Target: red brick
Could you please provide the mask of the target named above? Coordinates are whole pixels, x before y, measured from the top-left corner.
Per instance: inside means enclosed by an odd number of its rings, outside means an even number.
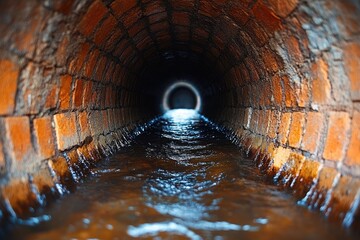
[[[66,149],[70,148],[79,143],[79,141],[76,124],[76,118],[75,113],[61,113],[63,114],[58,114],[54,115],[55,130],[56,134],[58,149],[62,151]]]
[[[344,155],[344,147],[346,146],[347,138],[347,133],[350,127],[350,120],[348,112],[330,112],[329,117],[328,129],[327,134],[324,152],[323,153],[323,157],[328,160],[341,161]]]
[[[259,1],[255,4],[255,5],[253,9],[253,13],[258,22],[259,21],[260,21],[268,33],[272,33],[276,31],[281,29],[281,19],[275,15],[273,11],[269,8]]]
[[[92,3],[92,4],[88,9],[87,13],[85,14],[79,24],[78,28],[80,32],[81,33],[86,36],[89,36],[94,30],[96,26],[108,11],[101,1],[97,0]]]
[[[274,53],[267,49],[264,49],[262,52],[262,57],[266,67],[268,71],[277,72],[279,68],[277,62],[277,60]]]
[[[0,115],[3,114],[12,114],[14,110],[15,102],[15,97],[17,88],[17,84],[19,71],[18,67],[11,61],[9,60],[0,60],[0,96],[1,94],[0,101]]]
[[[291,113],[282,113],[281,115],[281,119],[278,131],[278,141],[282,144],[286,144],[288,139],[289,130],[291,117]]]
[[[347,158],[346,163],[350,165],[360,165],[360,112],[354,112],[354,114],[352,120],[351,134],[351,138],[348,151],[347,154]]]
[[[57,50],[55,54],[56,62],[57,65],[60,66],[64,66],[68,57],[69,46],[70,42],[70,37],[69,35],[65,35],[59,44]]]
[[[252,39],[258,47],[260,47],[264,45],[268,40],[268,37],[264,30],[262,28],[255,20],[251,19],[250,19],[245,26],[245,31],[246,29],[248,33],[252,38]]]
[[[55,10],[62,13],[62,14],[67,15],[70,13],[73,6],[75,0],[68,0],[66,1],[56,1],[52,2],[53,6],[52,6],[54,10]]]
[[[305,122],[305,117],[304,113],[299,112],[295,112],[292,114],[292,118],[290,127],[289,138],[288,140],[291,147],[299,148],[301,142],[303,130],[303,126]]]
[[[278,75],[274,75],[272,78],[272,87],[273,91],[274,103],[276,106],[281,106],[282,104],[282,100],[283,92],[281,84],[281,80],[279,76]]]
[[[326,64],[324,60],[321,59],[314,63],[313,62],[312,71],[313,75],[312,86],[312,99],[314,103],[319,104],[325,104],[329,102],[330,98],[331,91],[331,87],[328,76],[328,67],[327,62]]]
[[[308,111],[306,120],[307,120],[305,131],[302,143],[302,149],[311,153],[315,153],[317,152],[320,141],[321,135],[323,130],[324,122],[324,118],[322,113],[314,112],[309,112]]]
[[[137,0],[116,0],[118,1],[114,1],[111,5],[111,7],[117,16],[121,16],[126,12],[132,8],[136,6],[137,2]]]
[[[195,5],[195,1],[193,0],[170,0],[171,4],[174,9],[180,9],[191,10],[193,9]]]
[[[92,78],[93,76],[94,70],[96,65],[99,60],[100,52],[100,51],[96,49],[89,52],[89,57],[85,63],[84,68],[84,76],[89,77],[87,78]]]
[[[277,15],[283,18],[284,18],[290,14],[296,7],[298,3],[298,0],[289,0],[285,1],[281,0],[268,0],[268,2],[270,6],[275,12]]]
[[[28,117],[8,117],[4,119],[4,123],[8,147],[8,151],[11,158],[15,161],[19,161],[19,162],[27,160],[31,157],[33,153],[33,149],[31,141],[30,128],[30,122]]]
[[[360,43],[350,43],[345,46],[344,57],[345,67],[347,71],[348,76],[350,80],[351,86],[351,91],[352,99],[356,100],[360,100],[360,73],[359,75],[360,69]]]
[[[235,1],[233,5],[229,10],[229,16],[240,26],[242,26],[246,24],[246,23],[249,19],[249,15],[247,11],[243,7],[241,3],[236,3]]]
[[[46,159],[51,157],[55,155],[55,145],[53,136],[52,125],[51,117],[41,117],[43,118],[38,118],[34,120],[33,125],[34,123],[34,133],[37,146],[38,154],[39,155],[41,159]]]
[[[94,42],[100,46],[102,46],[107,38],[111,35],[110,34],[115,27],[117,23],[116,19],[111,15],[108,16],[108,17],[102,24],[98,31],[95,33]]]
[[[222,13],[221,9],[219,9],[216,5],[209,1],[201,0],[200,0],[199,13],[202,15],[204,15],[211,18],[218,18]]]
[[[83,65],[85,61],[85,59],[88,54],[90,50],[90,46],[88,43],[84,43],[78,48],[80,49],[75,58],[71,63],[69,68],[71,73],[79,73],[79,72],[82,68]]]
[[[91,105],[91,100],[93,89],[93,83],[90,81],[86,81],[84,84],[83,103],[82,101],[83,107],[84,108],[89,107],[90,103]]]
[[[72,103],[73,101],[73,108],[78,108],[82,106],[83,99],[84,87],[84,81],[80,79],[77,79],[75,83],[73,98]]]
[[[166,12],[166,8],[165,8],[164,4],[163,4],[159,1],[151,1],[145,5],[145,10],[144,12],[145,16],[149,16],[154,15],[160,13]]]
[[[179,25],[186,26],[190,25],[190,15],[185,12],[174,12],[172,16],[172,20],[175,25]]]

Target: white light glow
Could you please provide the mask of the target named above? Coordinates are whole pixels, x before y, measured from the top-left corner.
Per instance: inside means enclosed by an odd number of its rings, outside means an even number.
[[[196,105],[194,109],[194,110],[199,112],[201,109],[201,97],[199,91],[191,84],[185,81],[179,81],[169,86],[166,90],[163,97],[163,111],[165,112],[171,110],[169,104],[169,98],[172,92],[176,89],[180,87],[184,87],[187,88],[192,91],[195,96],[196,96]]]

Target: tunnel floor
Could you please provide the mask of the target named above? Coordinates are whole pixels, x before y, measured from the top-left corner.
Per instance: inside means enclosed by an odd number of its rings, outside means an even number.
[[[33,218],[22,220],[11,226],[5,233],[6,239],[130,239],[134,238],[155,239],[349,239],[356,238],[336,224],[328,221],[321,215],[297,204],[295,199],[267,180],[254,166],[253,161],[245,158],[238,148],[232,143],[206,118],[192,110],[171,110],[157,120],[129,146],[117,154],[99,163],[90,176],[78,185],[75,192],[64,197],[47,207],[36,210]]]

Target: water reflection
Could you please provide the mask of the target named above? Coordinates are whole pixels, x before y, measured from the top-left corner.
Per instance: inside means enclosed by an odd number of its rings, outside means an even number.
[[[275,186],[265,183],[265,177],[258,172],[251,160],[243,158],[237,148],[210,122],[196,111],[188,110],[172,110],[150,124],[148,129],[135,139],[135,143],[125,149],[120,153],[99,163],[91,172],[91,176],[79,184],[76,191],[48,207],[37,210],[32,218],[18,221],[18,225],[12,225],[9,231],[2,235],[0,229],[0,238],[13,239],[153,239],[346,239],[353,237],[343,232],[340,227],[324,220],[321,216],[295,204],[295,200]]]
[[[221,182],[223,174],[208,176],[207,169],[215,164],[213,161],[203,161],[200,166],[197,161],[192,162],[192,160],[210,158],[215,152],[211,150],[212,144],[200,140],[206,139],[209,132],[201,128],[204,121],[200,114],[193,110],[189,110],[181,109],[168,111],[160,120],[159,125],[161,125],[161,141],[149,143],[146,150],[149,156],[155,156],[160,159],[169,159],[177,161],[177,164],[191,166],[193,168],[186,168],[184,171],[164,169],[159,169],[148,178],[143,188],[143,193],[146,200],[146,205],[157,210],[159,213],[173,217],[171,222],[148,223],[137,226],[131,226],[127,229],[130,236],[137,237],[147,235],[154,236],[159,232],[170,232],[184,235],[192,239],[200,239],[202,238],[189,229],[213,231],[238,230],[256,230],[256,227],[249,226],[245,227],[224,221],[218,222],[205,221],[204,219],[210,218],[211,211],[218,210],[221,199],[213,199],[209,201],[204,200],[211,199],[212,189]]]

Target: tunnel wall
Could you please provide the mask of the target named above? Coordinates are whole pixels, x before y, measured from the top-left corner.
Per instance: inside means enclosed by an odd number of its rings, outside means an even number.
[[[353,214],[359,215],[358,207],[360,194],[360,136],[359,132],[360,124],[359,102],[360,98],[359,51],[360,44],[359,25],[356,21],[359,15],[359,4],[354,1],[288,1],[282,4],[278,1],[268,1],[267,7],[259,0],[255,5],[249,18],[259,19],[258,23],[244,25],[250,28],[243,38],[246,46],[251,46],[246,57],[242,58],[229,69],[224,71],[223,82],[229,83],[221,91],[215,92],[211,97],[217,96],[212,105],[216,105],[217,112],[209,109],[208,114],[215,121],[224,126],[234,134],[235,140],[256,162],[257,166],[273,178],[275,182],[291,190],[300,199],[300,203],[323,212],[332,219],[343,220],[344,225],[351,223]]]
[[[359,150],[360,98],[359,73],[360,45],[359,4],[356,0],[316,1],[295,0],[287,1],[274,0],[244,1],[187,0],[151,1],[124,0],[82,1],[78,0],[48,1],[5,1],[0,1],[0,29],[3,34],[0,40],[0,129],[1,207],[3,215],[24,215],[28,206],[43,205],[49,195],[59,195],[70,190],[68,186],[84,177],[94,161],[117,150],[129,140],[129,132],[155,116],[154,101],[160,93],[155,90],[164,86],[162,81],[146,81],[141,76],[141,70],[152,65],[165,66],[170,61],[191,63],[213,74],[196,82],[203,96],[204,114],[233,133],[234,141],[244,148],[260,167],[282,185],[293,190],[303,203],[321,211],[335,219],[346,220],[346,225],[351,224],[358,211],[360,195],[360,165]],[[180,63],[177,70],[182,70]]]
[[[105,44],[107,39],[102,35],[94,35],[90,36],[99,20],[100,14],[105,14],[105,7],[98,6],[92,8],[77,26],[69,25],[70,21],[78,22],[70,13],[73,1],[20,1],[15,4],[4,1],[0,3],[1,15],[0,31],[7,34],[1,37],[0,48],[0,141],[1,205],[2,215],[25,216],[29,208],[44,204],[49,198],[58,196],[71,190],[71,186],[87,174],[94,163],[126,145],[131,139],[137,126],[151,119],[148,108],[149,96],[132,86],[134,74],[127,70],[125,64],[111,53],[116,43]],[[108,18],[104,24],[112,25],[115,19]]]

